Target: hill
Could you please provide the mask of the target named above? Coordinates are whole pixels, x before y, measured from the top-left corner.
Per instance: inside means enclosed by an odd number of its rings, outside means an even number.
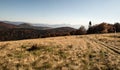
[[[74,36],[69,36],[57,37],[38,39],[33,39],[16,41],[12,41],[0,42],[0,69],[3,70],[120,70],[120,33],[115,34],[100,34],[88,35],[84,35],[78,36],[80,35]]]
[[[8,28],[6,29],[11,28],[16,28],[18,26],[11,24],[10,24],[3,22],[0,21],[0,29],[4,29]]]
[[[68,32],[66,33],[69,33],[72,31],[73,31],[77,30],[71,27],[58,27],[60,28],[56,28],[45,30],[52,33],[60,33],[58,34],[62,33],[61,34]]]
[[[39,30],[27,28],[16,28],[8,29],[0,30],[0,41],[3,41],[16,40],[28,39],[41,38],[49,37],[62,36],[69,35],[70,32],[74,30],[75,30],[75,29],[68,27],[60,27],[62,28],[58,28],[43,30]]]
[[[57,28],[43,27],[34,26],[28,23],[18,24],[20,25],[9,24],[9,22],[5,22],[7,23],[1,21],[0,24],[0,41],[16,40],[28,39],[39,38],[51,37],[60,36],[70,35],[71,30],[72,31],[75,31],[76,29],[69,27],[61,27]]]
[[[35,26],[29,23],[20,22],[22,23],[18,22],[14,22],[4,21],[0,21],[0,29],[4,29],[3,30],[7,28],[7,29],[12,28],[26,28],[33,29],[40,30],[53,29],[50,27],[39,26]]]
[[[17,26],[20,28],[28,28],[32,29],[41,30],[52,29],[51,27],[46,27],[38,26],[34,26],[28,23],[23,23]]]

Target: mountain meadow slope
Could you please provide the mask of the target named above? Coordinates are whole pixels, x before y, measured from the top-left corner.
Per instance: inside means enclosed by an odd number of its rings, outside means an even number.
[[[117,33],[116,35],[112,33],[108,34],[97,34],[85,35],[67,36],[56,37],[46,38],[30,39],[26,40],[10,41],[0,42],[0,70],[120,70],[120,33]]]

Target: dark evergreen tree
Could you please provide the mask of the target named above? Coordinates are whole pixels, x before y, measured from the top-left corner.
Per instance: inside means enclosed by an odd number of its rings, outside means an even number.
[[[89,23],[89,29],[92,25],[92,22],[90,20]]]

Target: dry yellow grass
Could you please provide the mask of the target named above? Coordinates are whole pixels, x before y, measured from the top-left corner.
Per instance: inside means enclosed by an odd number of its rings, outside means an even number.
[[[90,35],[72,36],[56,37],[39,39],[32,39],[26,40],[12,41],[0,42],[0,70],[120,70],[120,33],[117,33],[116,37],[114,34],[101,34],[97,35],[97,34]]]

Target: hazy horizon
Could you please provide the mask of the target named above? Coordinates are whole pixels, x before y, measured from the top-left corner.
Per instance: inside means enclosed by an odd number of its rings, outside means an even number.
[[[0,15],[0,20],[14,21],[18,22],[18,21],[22,22],[37,23],[54,24],[63,24],[82,25],[87,26],[89,21],[92,21],[93,24],[102,23],[100,22],[105,22],[112,23],[119,22],[120,14],[119,15],[120,10],[119,6],[120,1],[118,0],[0,0],[0,10],[1,8]]]

